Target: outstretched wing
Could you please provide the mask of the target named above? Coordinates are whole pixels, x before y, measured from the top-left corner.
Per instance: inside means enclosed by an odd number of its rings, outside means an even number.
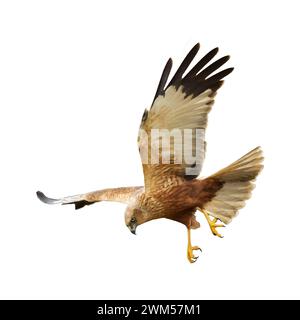
[[[37,191],[37,197],[43,202],[49,204],[60,204],[64,205],[69,204],[74,204],[76,209],[80,209],[86,205],[90,205],[96,202],[105,201],[111,201],[125,203],[127,204],[135,197],[141,192],[143,191],[143,187],[123,187],[117,188],[105,189],[84,194],[80,194],[78,195],[65,197],[58,199],[49,198],[45,196],[41,191]]]
[[[188,54],[181,64],[168,85],[166,85],[172,66],[172,59],[168,60],[163,72],[150,110],[145,110],[141,123],[138,141],[143,167],[146,191],[157,190],[166,184],[171,185],[179,184],[187,180],[194,179],[199,175],[204,158],[205,148],[204,134],[207,123],[207,116],[212,107],[217,90],[221,87],[223,78],[232,72],[233,68],[229,68],[214,74],[213,73],[229,60],[229,56],[222,57],[214,62],[210,63],[217,53],[218,47],[208,53],[186,73],[189,66],[199,50],[200,45],[196,44]],[[165,134],[171,137],[168,147],[162,147],[163,139]],[[188,132],[191,140],[185,140]]]

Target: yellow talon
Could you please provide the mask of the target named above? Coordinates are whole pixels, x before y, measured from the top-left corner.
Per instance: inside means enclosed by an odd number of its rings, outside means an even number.
[[[225,225],[221,223],[219,224],[217,224],[217,221],[220,219],[214,218],[211,220],[209,215],[205,210],[201,209],[210,227],[211,231],[213,234],[213,235],[217,236],[221,238],[223,238],[223,237],[216,229],[216,228],[221,227],[225,227]]]
[[[187,253],[187,257],[190,263],[193,263],[197,261],[198,257],[199,256],[195,256],[193,251],[195,250],[199,250],[202,251],[200,247],[198,246],[193,246],[191,245],[191,241],[190,228],[188,228],[188,244]]]

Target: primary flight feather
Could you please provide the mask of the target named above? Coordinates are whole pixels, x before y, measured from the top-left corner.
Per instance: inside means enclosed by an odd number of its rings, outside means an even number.
[[[143,167],[144,177],[144,186],[115,188],[105,189],[88,193],[56,199],[46,197],[42,192],[38,191],[37,195],[40,200],[48,204],[74,204],[76,209],[102,201],[114,201],[127,204],[125,215],[125,223],[131,232],[135,234],[137,226],[154,219],[165,218],[180,222],[186,226],[188,233],[187,257],[190,262],[195,262],[197,258],[194,253],[200,247],[191,245],[190,229],[198,229],[200,225],[194,213],[198,210],[203,213],[214,235],[221,237],[216,228],[223,227],[231,221],[249,198],[254,187],[254,180],[261,170],[263,158],[261,148],[257,147],[227,167],[204,179],[197,178],[200,173],[206,150],[205,133],[208,115],[213,105],[217,91],[222,86],[224,77],[232,72],[233,68],[220,69],[229,59],[229,55],[212,61],[218,52],[218,48],[211,50],[191,68],[190,65],[199,51],[200,45],[196,44],[187,55],[170,81],[168,81],[172,66],[172,59],[168,60],[161,76],[153,102],[149,109],[145,110],[142,119],[138,139],[138,145]]]

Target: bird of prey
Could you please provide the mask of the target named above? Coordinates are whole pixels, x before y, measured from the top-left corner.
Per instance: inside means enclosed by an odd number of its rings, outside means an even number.
[[[207,124],[208,114],[212,107],[217,92],[223,83],[223,79],[232,72],[234,68],[227,68],[222,71],[218,70],[229,60],[229,56],[225,56],[212,62],[218,51],[216,47],[205,55],[191,67],[190,66],[200,48],[199,42],[189,52],[169,82],[168,81],[172,66],[172,59],[168,60],[162,73],[154,99],[150,108],[145,110],[141,121],[138,145],[141,154],[144,178],[144,186],[112,188],[56,199],[46,197],[42,192],[38,191],[37,196],[43,202],[49,204],[74,204],[76,209],[102,201],[114,201],[127,204],[125,215],[125,224],[134,235],[138,226],[154,219],[166,218],[179,222],[186,226],[188,235],[187,258],[192,264],[199,257],[194,254],[200,247],[191,245],[191,230],[201,227],[195,216],[197,210],[202,212],[208,223],[213,235],[222,237],[217,229],[229,223],[237,214],[238,210],[244,207],[246,200],[250,198],[254,186],[253,182],[263,167],[262,163],[263,159],[261,147],[257,147],[227,167],[205,178],[198,178],[204,158],[206,143],[202,135],[202,150],[193,163],[177,156],[176,151],[178,146],[185,148],[185,139],[171,139],[167,149],[169,153],[169,161],[164,161],[165,149],[161,144],[162,136],[151,135],[156,130],[176,130],[180,134],[189,129],[194,140],[198,129],[204,134]],[[193,143],[190,151],[195,154],[196,147]],[[157,157],[152,162],[152,151]],[[148,146],[146,153],[141,153]]]

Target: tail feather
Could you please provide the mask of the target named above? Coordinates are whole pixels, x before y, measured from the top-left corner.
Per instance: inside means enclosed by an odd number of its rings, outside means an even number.
[[[253,182],[264,166],[262,164],[263,158],[261,147],[257,147],[232,164],[209,177],[222,182],[223,184],[222,188],[218,190],[212,199],[202,207],[213,216],[219,219],[226,224],[231,222],[232,218],[236,216],[239,210],[245,206],[245,201],[251,197],[251,192],[255,186]]]

